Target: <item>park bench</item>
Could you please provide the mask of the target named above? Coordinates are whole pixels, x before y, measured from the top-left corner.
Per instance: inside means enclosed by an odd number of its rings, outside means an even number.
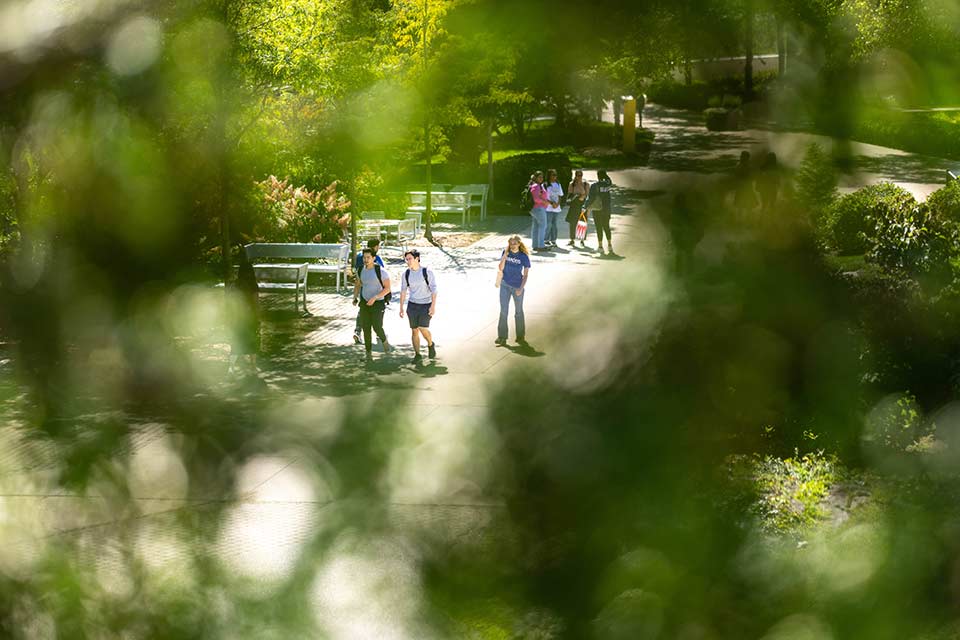
[[[960,167],[954,167],[946,170],[946,182],[949,183],[960,178]]]
[[[466,225],[469,219],[470,203],[470,193],[461,191],[452,191],[448,192],[431,192],[431,207],[432,211],[443,213],[460,213],[462,226]],[[410,211],[426,211],[426,191],[413,191],[407,192],[411,203],[406,207]]]
[[[345,284],[350,246],[344,244],[300,243],[251,243],[244,247],[248,259],[253,265],[261,289],[294,290],[298,309],[301,286],[303,291],[304,309],[306,312],[307,272],[335,274],[336,279],[336,291],[340,291],[341,273]],[[294,261],[292,264],[278,260]]]
[[[480,220],[485,220],[487,213],[488,184],[466,184],[464,185],[456,185],[452,187],[451,191],[458,192],[465,192],[469,194],[469,208],[479,208]]]

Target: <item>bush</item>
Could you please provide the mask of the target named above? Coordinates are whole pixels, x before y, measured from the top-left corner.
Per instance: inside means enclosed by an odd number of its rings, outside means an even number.
[[[916,207],[916,202],[909,192],[891,183],[882,183],[868,186],[840,198],[832,204],[817,229],[821,242],[830,250],[842,255],[848,255],[865,253],[872,245],[876,222],[880,218],[892,216],[891,212]]]
[[[949,221],[960,223],[960,180],[953,180],[945,186],[931,194],[928,198],[926,202],[931,211],[931,214],[945,221]]]
[[[344,196],[338,193],[336,181],[320,190],[312,191],[302,186],[295,189],[289,179],[279,180],[274,175],[256,184],[265,204],[267,215],[256,222],[253,232],[258,239],[277,242],[338,242],[342,236],[342,232],[349,219],[348,209],[352,205]]]
[[[859,141],[886,146],[913,152],[956,160],[960,159],[960,116],[946,112],[922,113],[905,113],[882,108],[874,108],[861,112],[855,122],[852,137]]]
[[[652,102],[669,107],[696,111],[700,111],[708,107],[709,97],[715,93],[705,82],[695,82],[689,85],[672,81],[662,81],[652,85],[648,93],[648,98]]]
[[[739,110],[722,108],[707,108],[704,113],[707,129],[711,131],[722,131],[735,130],[739,129]]]
[[[926,203],[920,204],[897,198],[897,205],[886,209],[883,215],[875,218],[872,245],[865,256],[868,262],[872,262],[889,272],[917,278],[926,276],[941,282],[950,274],[950,258],[957,240],[956,223],[944,220],[933,213]]]
[[[810,215],[811,220],[816,226],[826,211],[837,198],[837,174],[830,159],[819,145],[814,143],[809,145],[795,178],[797,199]]]
[[[545,173],[549,169],[556,169],[558,173],[558,180],[565,190],[572,177],[572,166],[568,155],[561,153],[526,153],[505,158],[494,163],[494,179],[500,199],[510,200],[511,198],[519,200],[519,195],[522,189],[527,183],[531,174],[539,170]]]

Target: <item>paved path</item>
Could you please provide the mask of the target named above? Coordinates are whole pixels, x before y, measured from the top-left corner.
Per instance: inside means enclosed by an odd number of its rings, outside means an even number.
[[[755,158],[765,151],[773,151],[784,166],[798,168],[808,146],[817,142],[828,154],[836,143],[833,139],[815,134],[754,129],[731,132],[711,132],[706,130],[701,116],[690,112],[666,108],[658,105],[648,105],[644,111],[644,125],[657,133],[648,167],[628,172],[649,189],[669,188],[679,181],[715,179],[732,171],[742,150],[750,150]],[[840,192],[849,192],[865,185],[883,181],[891,181],[903,187],[922,200],[945,183],[945,168],[955,165],[952,161],[859,142],[852,142],[849,149],[854,159],[855,172],[838,176]]]

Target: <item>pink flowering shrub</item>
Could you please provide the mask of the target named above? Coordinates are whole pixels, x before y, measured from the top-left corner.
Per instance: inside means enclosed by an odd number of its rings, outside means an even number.
[[[337,191],[337,180],[319,190],[312,191],[304,186],[294,187],[288,178],[281,180],[274,175],[256,184],[266,207],[266,215],[259,218],[254,226],[254,233],[258,239],[279,242],[339,242],[349,221],[350,200]]]

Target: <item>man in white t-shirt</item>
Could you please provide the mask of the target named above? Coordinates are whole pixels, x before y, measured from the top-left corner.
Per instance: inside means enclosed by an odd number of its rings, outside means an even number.
[[[400,318],[404,317],[404,305],[409,295],[409,301],[406,307],[406,314],[409,320],[412,342],[415,354],[412,364],[417,365],[422,364],[422,357],[420,353],[421,336],[427,342],[429,359],[436,359],[436,351],[429,325],[435,311],[437,296],[437,285],[435,273],[420,265],[420,254],[417,249],[405,251],[404,259],[408,267],[401,279]]]

